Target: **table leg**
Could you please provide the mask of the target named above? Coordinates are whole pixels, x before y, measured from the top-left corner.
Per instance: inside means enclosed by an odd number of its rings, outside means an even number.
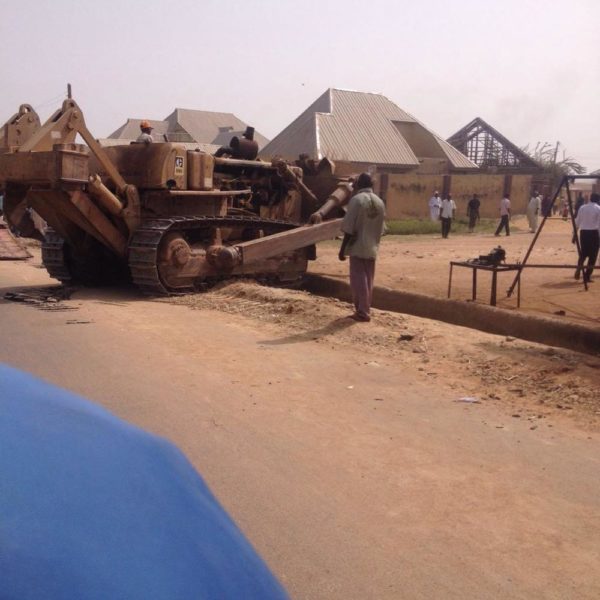
[[[491,295],[490,302],[491,306],[496,306],[497,283],[497,271],[494,269],[492,272],[492,276]]]
[[[477,267],[473,267],[472,284],[472,300],[474,301],[476,300],[477,292]]]
[[[450,264],[450,268],[448,286],[448,296],[446,297],[450,298],[451,296],[451,292],[452,276],[453,266],[454,265]]]

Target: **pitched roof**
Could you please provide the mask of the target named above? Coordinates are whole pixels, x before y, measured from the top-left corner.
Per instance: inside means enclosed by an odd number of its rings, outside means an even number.
[[[129,140],[133,140],[137,139],[141,132],[140,127],[141,119],[128,118],[125,124],[107,137],[110,138],[115,138]],[[149,120],[150,125],[153,127],[153,137],[162,137],[162,135],[167,133],[168,128],[166,123],[164,121],[154,120]]]
[[[233,136],[241,136],[246,130],[247,124],[231,113],[226,113],[186,109],[176,108],[165,120],[169,125],[170,130],[175,131],[182,129],[189,133],[193,140],[207,143],[216,144],[220,146],[228,144]],[[255,131],[254,137],[260,148],[267,144],[269,140],[261,134]]]
[[[331,88],[321,96],[261,151],[262,156],[278,156],[289,159],[297,158],[301,152],[318,159],[326,156],[333,160],[387,165],[415,167],[419,165],[419,158],[433,157],[446,158],[454,168],[467,169],[476,169],[476,166],[417,120],[381,94],[358,92]]]
[[[214,145],[218,148],[229,143],[232,137],[236,136],[240,137],[246,130],[247,124],[231,113],[225,113],[177,108],[162,121],[150,120],[150,124],[154,127],[153,136],[157,140],[166,135],[169,141],[208,144]],[[141,119],[128,118],[126,123],[107,137],[112,139],[116,138],[130,140],[135,140],[140,134],[139,126]],[[256,131],[254,137],[261,149],[269,140]]]
[[[600,177],[600,169],[599,169],[597,170],[596,170],[590,173],[590,175],[596,175]]]
[[[522,150],[482,119],[477,117],[454,134],[448,138],[447,142],[466,155],[480,167],[501,167],[509,169],[532,170],[540,170],[541,166],[528,154]]]

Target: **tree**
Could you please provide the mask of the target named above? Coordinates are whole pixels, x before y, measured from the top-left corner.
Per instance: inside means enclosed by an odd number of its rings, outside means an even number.
[[[521,149],[530,155],[543,169],[543,176],[551,185],[554,188],[559,184],[563,176],[567,175],[584,174],[587,169],[572,157],[567,156],[565,148],[559,155],[559,141],[554,145],[547,142],[538,142],[534,148],[530,152],[529,144]]]

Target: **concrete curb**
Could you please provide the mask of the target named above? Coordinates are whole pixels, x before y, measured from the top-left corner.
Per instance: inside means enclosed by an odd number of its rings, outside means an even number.
[[[494,334],[509,336],[552,346],[556,346],[594,355],[600,354],[600,329],[572,323],[563,323],[547,318],[528,315],[495,307],[457,300],[443,299],[415,293],[394,290],[382,287],[374,287],[373,307],[379,309],[433,319]],[[351,291],[347,282],[312,274],[307,274],[304,289],[318,295],[332,297],[351,302]]]

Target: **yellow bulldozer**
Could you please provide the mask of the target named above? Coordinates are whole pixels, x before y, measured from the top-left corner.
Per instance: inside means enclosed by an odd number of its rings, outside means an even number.
[[[95,285],[129,278],[146,294],[166,294],[190,292],[208,281],[236,275],[243,275],[286,282],[296,280],[305,273],[308,260],[315,258],[315,242],[335,237],[339,233],[341,209],[351,196],[351,181],[335,176],[335,165],[326,159],[318,162],[305,159],[292,164],[279,160],[268,162],[257,159],[258,147],[249,128],[243,137],[233,137],[229,145],[212,155],[186,145],[168,142],[142,143],[104,147],[88,132],[82,111],[74,100],[69,99],[42,125],[30,105],[23,105],[0,131],[0,188],[4,196],[4,216],[8,223],[26,236],[37,236],[29,217],[34,212],[48,224],[42,244],[42,260],[49,274],[62,282]],[[321,215],[339,217],[321,221]],[[75,142],[78,134],[85,144]]]

